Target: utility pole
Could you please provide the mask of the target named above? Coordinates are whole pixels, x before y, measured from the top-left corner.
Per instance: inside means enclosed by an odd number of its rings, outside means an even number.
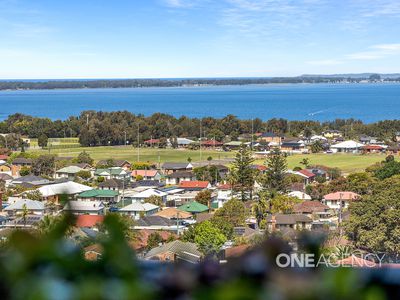
[[[128,132],[124,131],[124,146],[128,145],[127,144],[127,133]]]
[[[137,151],[137,161],[140,162],[140,143],[139,128],[139,124],[138,122],[137,131],[137,148],[138,146]]]
[[[341,225],[342,221],[342,193],[340,193],[340,197],[339,210],[338,220],[339,232],[340,237],[342,237],[342,229]]]
[[[251,122],[251,151],[253,151],[253,147],[254,137],[253,139],[254,131],[254,120],[252,117]]]
[[[202,144],[201,146],[202,142],[202,119],[200,119],[200,141],[199,145],[200,153],[200,161],[202,161]]]
[[[86,124],[88,127],[89,123],[89,114],[86,114]]]

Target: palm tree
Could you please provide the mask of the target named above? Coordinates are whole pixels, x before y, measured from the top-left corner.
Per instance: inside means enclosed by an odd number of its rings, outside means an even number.
[[[28,210],[25,202],[22,207],[23,211],[22,209],[22,216],[24,223],[24,227],[26,227],[26,221],[27,221],[26,217],[27,217],[29,213],[29,210]]]

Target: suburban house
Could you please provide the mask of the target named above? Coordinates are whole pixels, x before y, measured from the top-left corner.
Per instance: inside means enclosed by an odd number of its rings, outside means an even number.
[[[76,218],[76,227],[83,228],[91,228],[95,227],[103,222],[104,218],[104,216],[102,215],[78,215]]]
[[[149,203],[142,203],[139,201],[135,201],[137,202],[132,202],[132,203],[119,209],[118,212],[121,213],[131,216],[133,219],[137,220],[141,218],[142,217],[151,215],[159,211],[159,206]]]
[[[180,225],[175,221],[170,219],[155,215],[149,215],[151,216],[146,216],[141,218],[136,222],[134,226],[135,230],[142,230],[144,229],[151,230],[176,231],[182,230],[185,228],[181,225]]]
[[[65,167],[56,171],[55,173],[55,177],[59,179],[61,178],[65,178],[72,181],[75,180],[76,176],[76,174],[82,171],[87,171],[77,166],[68,166],[66,167]]]
[[[179,206],[186,203],[194,201],[198,193],[198,191],[187,191],[183,190],[184,192],[174,194],[170,195],[167,196],[167,200],[166,205],[169,207],[174,207]]]
[[[330,215],[329,210],[330,210],[329,206],[328,206],[324,204],[319,201],[303,201],[303,202],[295,204],[294,207],[293,212],[297,214],[301,214],[305,215],[314,220],[318,220],[320,221],[325,219],[326,220]]]
[[[9,156],[4,154],[0,154],[0,160],[5,161],[7,161],[9,158]]]
[[[141,180],[161,180],[162,176],[160,172],[157,170],[133,170],[131,174],[132,179],[135,180],[139,177],[137,176],[141,177]]]
[[[45,211],[45,207],[43,202],[39,201],[36,201],[28,199],[19,199],[4,208],[4,211],[8,213],[10,215],[14,215],[22,213],[27,210],[29,214],[34,214],[43,215]]]
[[[148,198],[156,196],[161,198],[164,203],[166,200],[167,193],[164,192],[157,189],[151,188],[149,189],[147,189],[135,194],[131,197],[133,201],[139,202],[141,201],[145,202]]]
[[[370,145],[365,145],[360,149],[365,153],[381,153],[385,151],[386,149],[386,147],[381,145],[376,145],[368,144]]]
[[[101,160],[96,164],[99,166],[107,166],[111,163],[110,162],[113,164],[109,167],[120,168],[121,168],[125,170],[129,170],[131,167],[131,163],[125,160],[116,160],[110,159],[112,160]]]
[[[109,179],[130,180],[130,175],[124,168],[118,167],[110,167],[112,168],[100,169],[96,169],[94,174],[95,178],[104,177],[102,178]]]
[[[169,207],[159,211],[160,212],[155,213],[154,216],[158,216],[169,219],[176,220],[192,219],[192,214],[178,209],[173,207]]]
[[[363,149],[362,148],[364,145],[358,142],[350,140],[346,140],[348,141],[344,141],[331,146],[331,150],[334,152],[335,152],[342,153],[340,152],[347,153],[353,153],[358,152]]]
[[[194,141],[190,139],[186,138],[179,138],[178,136],[177,141],[177,143],[179,148],[185,148],[189,146],[190,144],[194,143]]]
[[[283,137],[280,135],[276,134],[272,132],[265,132],[260,135],[258,139],[259,141],[263,141],[269,143],[276,144],[274,145],[279,145],[282,143]]]
[[[52,201],[56,203],[58,203],[60,195],[65,195],[69,197],[72,197],[85,191],[91,190],[94,188],[71,181],[68,181],[68,182],[46,185],[39,188],[38,190],[41,194],[45,200]]]
[[[289,195],[289,196],[298,198],[299,199],[304,201],[305,200],[311,200],[311,196],[303,192],[299,191],[293,191],[287,194]]]
[[[229,141],[231,142],[224,143],[224,147],[231,150],[239,149],[242,146],[243,142],[239,141]]]
[[[102,190],[105,190],[118,191],[124,187],[124,181],[122,180],[112,179],[108,179],[98,184],[98,188]]]
[[[195,176],[192,172],[188,171],[177,171],[166,176],[166,184],[169,185],[179,185],[180,182],[185,181],[190,181],[195,180]]]
[[[292,174],[297,176],[303,179],[303,182],[304,186],[309,184],[312,183],[315,179],[316,175],[310,171],[306,169],[302,169],[304,170],[294,171],[288,171],[289,174]]]
[[[13,174],[12,170],[12,166],[6,163],[5,161],[1,160],[0,161],[0,173],[2,174],[6,174],[12,176]]]
[[[206,141],[201,141],[201,146],[208,148],[215,147],[213,148],[218,147],[222,147],[224,144],[221,142],[214,140],[204,140]]]
[[[304,141],[296,139],[291,139],[293,140],[284,140],[281,144],[280,148],[282,152],[307,152],[306,143],[305,145]]]
[[[199,191],[205,189],[211,188],[211,185],[209,181],[181,181],[179,184],[179,188],[192,191]]]
[[[0,183],[1,181],[5,182],[6,186],[8,186],[11,182],[13,179],[13,177],[9,175],[4,173],[0,173]]]
[[[342,133],[340,131],[336,130],[327,130],[322,133],[322,136],[329,139],[333,139],[340,138],[342,137]]]
[[[160,143],[160,139],[148,139],[150,140],[145,140],[144,143],[145,146],[151,147],[158,146]]]
[[[89,201],[100,201],[104,203],[117,203],[119,200],[119,194],[117,191],[109,190],[96,189],[92,189],[92,190],[85,191],[76,196],[78,200]]]
[[[312,219],[311,219],[305,215],[301,214],[278,214],[274,215],[267,216],[267,227],[268,231],[272,232],[276,230],[280,230],[288,228],[298,230],[302,230],[306,229],[310,231],[312,223]]]
[[[10,184],[14,186],[18,185],[29,188],[30,187],[35,187],[42,186],[50,184],[54,183],[53,182],[45,178],[39,176],[31,175],[27,175],[12,180]]]
[[[19,167],[31,167],[33,163],[32,159],[28,158],[18,157],[12,161],[12,165]]]
[[[68,203],[64,206],[63,211],[78,215],[84,214],[91,215],[104,215],[105,213],[105,208],[104,204],[100,201],[68,201]]]
[[[195,201],[192,201],[192,202],[179,206],[178,209],[192,214],[196,214],[204,212],[209,211],[209,208],[205,205],[202,204]]]
[[[328,206],[329,208],[337,210],[342,209],[348,208],[348,207],[350,203],[351,202],[355,200],[359,200],[361,196],[353,192],[344,191],[341,191],[337,192],[328,194],[323,197],[322,203]]]
[[[162,165],[162,169],[164,173],[164,174],[168,175],[178,171],[189,171],[193,169],[193,165],[190,163],[169,163],[167,162]]]
[[[200,251],[197,248],[196,244],[188,242],[184,242],[179,240],[175,240],[175,241],[167,243],[158,247],[152,249],[146,254],[144,258],[145,260],[168,261],[177,262],[182,261],[180,262],[196,263],[200,262],[202,255]]]

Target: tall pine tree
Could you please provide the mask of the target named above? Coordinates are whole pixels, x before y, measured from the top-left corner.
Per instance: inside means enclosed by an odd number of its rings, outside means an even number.
[[[285,155],[278,148],[274,148],[268,156],[265,164],[268,169],[267,169],[265,177],[263,181],[263,185],[264,189],[267,189],[272,192],[286,192],[288,188],[288,183],[286,179],[287,165],[287,161]]]
[[[237,153],[235,157],[235,161],[233,162],[233,166],[231,170],[230,179],[231,184],[234,191],[240,193],[242,202],[248,199],[252,199],[252,196],[255,179],[255,174],[254,170],[251,166],[254,161],[252,157],[251,151],[244,145],[242,145]]]

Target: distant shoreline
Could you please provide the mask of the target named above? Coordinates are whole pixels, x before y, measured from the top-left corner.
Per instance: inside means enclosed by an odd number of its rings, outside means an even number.
[[[339,77],[331,76],[321,77],[317,76],[283,77],[261,78],[221,78],[165,79],[119,79],[67,80],[22,80],[18,81],[14,80],[0,80],[0,91],[20,91],[43,90],[57,90],[62,89],[66,90],[75,89],[125,89],[129,88],[133,89],[140,88],[181,88],[231,86],[262,85],[299,84],[371,84],[396,84],[400,83],[400,78],[386,77],[387,78],[375,77]]]

